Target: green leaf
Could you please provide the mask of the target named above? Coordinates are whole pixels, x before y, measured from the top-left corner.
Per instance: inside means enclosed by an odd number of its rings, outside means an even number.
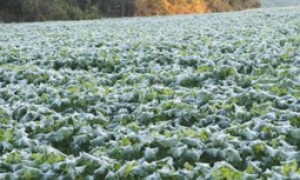
[[[120,169],[121,168],[121,164],[119,163],[118,163],[114,165],[114,170],[116,170],[116,171]]]
[[[159,150],[159,148],[152,148],[146,147],[144,154],[145,159],[148,160],[152,160],[156,158],[157,156],[157,154]]]
[[[208,140],[208,134],[206,130],[202,130],[201,133],[200,138],[203,142],[207,142]]]
[[[159,142],[161,146],[166,147],[175,147],[179,141],[178,139],[174,138],[166,138],[162,139],[159,139],[158,142]]]
[[[79,91],[79,88],[76,86],[68,86],[67,88],[70,93],[75,93]]]
[[[213,71],[213,66],[200,66],[199,68],[198,66],[197,72],[201,73],[205,72],[209,72]]]
[[[131,173],[133,168],[133,164],[128,164],[126,167],[125,173],[125,177],[128,177],[130,173]]]
[[[46,103],[48,100],[48,94],[44,93],[43,93],[41,97],[42,102]]]
[[[226,153],[226,155],[228,162],[234,163],[238,163],[242,161],[242,160],[238,151],[232,148],[227,148]]]
[[[300,146],[300,128],[298,128],[296,129],[291,130],[288,132],[287,141],[289,142],[295,145],[296,145]]]
[[[17,151],[15,151],[9,154],[7,154],[5,161],[8,163],[12,164],[15,163],[20,163],[22,159],[22,158],[21,154]]]
[[[290,163],[283,166],[282,169],[283,173],[288,176],[288,174],[289,176],[291,172],[296,172],[298,169],[298,165],[296,160],[295,160]]]
[[[25,167],[24,173],[24,177],[26,180],[39,179],[42,177],[42,171],[40,169],[31,167]]]
[[[192,171],[194,167],[187,162],[186,161],[184,165],[185,169],[186,169],[190,171]]]
[[[122,138],[121,145],[123,146],[127,146],[131,145],[131,142],[129,138],[124,138],[123,140]]]

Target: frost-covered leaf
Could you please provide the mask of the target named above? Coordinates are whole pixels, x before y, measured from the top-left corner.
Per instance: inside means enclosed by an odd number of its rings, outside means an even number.
[[[265,9],[228,14],[190,15],[128,19],[108,19],[99,21],[59,22],[4,24],[0,24],[0,179],[175,179],[300,179],[299,161],[300,91],[299,21],[300,15],[298,6],[285,9]]]

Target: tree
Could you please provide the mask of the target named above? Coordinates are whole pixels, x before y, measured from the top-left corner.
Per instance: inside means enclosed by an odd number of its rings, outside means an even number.
[[[199,13],[214,12],[219,12],[237,10],[259,7],[260,5],[260,0],[0,0],[0,21],[33,21],[56,20],[64,20],[95,19],[103,16],[110,17],[135,16],[146,16],[156,15],[177,14]]]

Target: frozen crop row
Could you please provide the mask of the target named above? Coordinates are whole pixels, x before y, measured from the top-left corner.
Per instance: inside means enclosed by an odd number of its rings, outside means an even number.
[[[300,179],[300,8],[260,10],[233,13],[142,18],[108,19],[95,21],[30,23],[18,24],[0,24],[0,179],[179,179]]]

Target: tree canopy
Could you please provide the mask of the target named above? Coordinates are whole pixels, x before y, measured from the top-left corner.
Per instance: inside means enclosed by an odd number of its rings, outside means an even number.
[[[260,0],[0,0],[0,21],[8,22],[13,21],[33,21],[56,20],[68,20],[91,19],[95,19],[103,17],[141,16],[161,15],[172,14],[204,13],[212,12],[235,11],[250,8],[255,8],[260,6]]]

